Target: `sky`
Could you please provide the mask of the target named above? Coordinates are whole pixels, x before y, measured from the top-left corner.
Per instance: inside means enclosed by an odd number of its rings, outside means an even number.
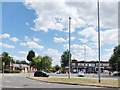
[[[98,39],[97,18],[97,2],[40,2],[36,0],[37,2],[33,0],[25,0],[25,2],[2,2],[2,33],[0,37],[2,40],[2,42],[0,42],[0,46],[2,47],[1,53],[5,51],[9,53],[9,55],[13,57],[14,60],[23,60],[27,61],[26,57],[29,51],[32,50],[35,52],[36,56],[40,55],[43,56],[47,55],[53,58],[53,66],[58,64],[59,66],[62,53],[68,49],[69,40],[68,36],[69,36],[68,30],[69,20],[68,18],[71,17],[71,49],[72,59],[75,59],[79,61],[84,60],[84,47],[86,47],[86,61],[97,61],[98,59]],[[118,45],[118,13],[117,11],[118,7],[118,3],[116,2],[101,2],[100,5],[100,22],[101,44],[101,61],[108,61],[110,57],[113,52],[114,47]]]

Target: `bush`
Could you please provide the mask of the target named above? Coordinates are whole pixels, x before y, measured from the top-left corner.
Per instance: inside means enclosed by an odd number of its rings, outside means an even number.
[[[5,68],[4,73],[20,73],[20,70],[10,70],[6,69]]]

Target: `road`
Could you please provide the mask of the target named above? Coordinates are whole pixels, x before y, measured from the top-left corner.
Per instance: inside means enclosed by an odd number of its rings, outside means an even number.
[[[99,87],[89,86],[75,85],[60,84],[54,83],[49,83],[33,80],[32,80],[25,77],[29,75],[28,74],[22,73],[18,74],[5,74],[2,78],[2,88],[101,88]],[[68,77],[64,74],[60,74],[62,75],[58,74],[60,75],[52,74],[49,76],[54,77]],[[74,78],[76,75],[73,75]],[[33,74],[30,75],[33,76]]]
[[[74,85],[61,84],[53,83],[48,83],[34,80],[28,79],[27,79],[25,74],[15,74],[17,75],[12,74],[8,75],[10,74],[6,75],[2,78],[2,88],[97,88],[99,87],[88,86]]]

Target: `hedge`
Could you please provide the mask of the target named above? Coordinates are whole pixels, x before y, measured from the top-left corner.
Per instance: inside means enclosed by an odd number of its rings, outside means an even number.
[[[4,73],[20,73],[20,70],[10,70],[6,69],[5,68]]]

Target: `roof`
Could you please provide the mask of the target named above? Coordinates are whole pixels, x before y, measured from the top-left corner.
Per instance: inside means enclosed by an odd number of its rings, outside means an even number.
[[[19,66],[24,67],[30,67],[28,65],[24,64],[14,64],[11,66],[16,67],[21,67]]]

